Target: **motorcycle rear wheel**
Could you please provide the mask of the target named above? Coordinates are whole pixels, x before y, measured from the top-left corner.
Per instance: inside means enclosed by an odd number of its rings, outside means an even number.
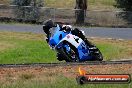
[[[95,53],[93,53],[93,57],[95,61],[103,61],[103,56],[99,49],[97,49],[97,51],[98,53],[93,52]]]

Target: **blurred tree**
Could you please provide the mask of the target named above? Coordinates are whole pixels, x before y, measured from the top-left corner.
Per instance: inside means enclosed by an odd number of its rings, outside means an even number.
[[[117,8],[120,8],[124,10],[125,11],[132,11],[132,0],[116,0],[117,4],[116,5]]]
[[[40,7],[44,6],[44,1],[42,0],[13,0],[12,4],[20,6],[30,6],[31,5],[35,6]]]
[[[42,7],[44,5],[43,0],[13,0],[12,4],[15,5],[16,5],[18,6],[14,8],[14,12],[17,18],[23,19],[26,20],[38,20],[39,18],[39,11],[38,7]],[[31,6],[29,7],[24,7],[26,6]]]
[[[116,3],[115,7],[120,8],[124,11],[126,12],[124,12],[118,13],[118,16],[123,18],[123,19],[127,21],[127,24],[132,25],[132,0],[116,0]]]
[[[31,0],[13,0],[13,4],[15,5],[22,6],[29,6],[31,2]]]
[[[87,7],[87,0],[76,0],[76,4],[75,9],[79,9],[80,10],[75,10],[76,23],[79,24],[83,24],[85,19]]]

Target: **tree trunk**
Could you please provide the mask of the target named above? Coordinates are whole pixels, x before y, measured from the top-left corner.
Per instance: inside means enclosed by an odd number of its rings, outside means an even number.
[[[75,10],[76,24],[84,24],[86,14],[87,6],[87,0],[76,0],[76,4],[75,9],[79,9],[77,10]]]

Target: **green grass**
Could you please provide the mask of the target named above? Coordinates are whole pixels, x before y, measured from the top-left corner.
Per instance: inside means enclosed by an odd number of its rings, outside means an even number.
[[[99,48],[103,55],[105,60],[117,60],[124,59],[128,59],[132,57],[132,52],[131,54],[132,50],[132,44],[131,46],[132,42],[132,41],[125,41],[111,40],[101,40],[103,39],[99,40],[97,38],[94,42],[94,39],[93,41],[97,46]]]
[[[6,32],[0,32],[0,64],[4,64],[19,63],[41,63],[48,62],[46,63],[54,62],[58,62],[58,60],[56,58],[56,52],[50,49],[48,45],[44,39],[44,35],[40,34],[26,33]],[[104,59],[105,60],[120,59],[124,58],[128,58],[132,56],[131,54],[132,50],[131,48],[127,48],[128,45],[122,46],[120,43],[114,44],[113,43],[101,40],[100,42],[96,41],[94,41],[94,42],[101,51],[103,53]],[[129,45],[131,46],[130,43]]]
[[[124,48],[116,45],[106,43],[104,44],[97,44],[97,47],[100,49],[104,56],[104,58],[108,60],[117,59],[121,58],[123,55],[120,54],[123,54],[125,49],[122,49]]]
[[[11,83],[11,80],[6,83],[2,84],[1,84],[0,88],[131,88],[132,86],[132,84],[92,84],[78,85],[74,77],[74,79],[72,78],[68,78],[61,75],[56,75],[58,76],[45,77],[48,79],[44,81],[44,79],[42,80],[35,79],[37,80],[30,79],[24,80],[25,79],[20,79],[16,81],[12,81]]]
[[[57,61],[55,57],[55,52],[49,49],[48,44],[47,45],[46,41],[40,40],[36,37],[40,37],[39,36],[35,36],[38,34],[34,35],[36,34],[26,33],[16,33],[6,32],[2,33],[1,31],[2,34],[0,36],[0,42],[7,42],[3,44],[3,47],[5,47],[5,49],[0,51],[0,63],[31,63],[35,62],[33,63],[51,62],[55,62]],[[12,45],[12,47],[7,47],[6,49],[6,43]],[[29,35],[31,36],[28,36]]]
[[[39,41],[23,41],[15,40],[12,42],[17,42],[17,47],[14,48],[6,51],[0,54],[0,63],[6,63],[4,62],[9,63],[30,63],[37,62],[35,63],[40,62],[51,62],[49,61],[53,62],[51,61],[55,62],[56,61],[55,58],[55,53],[48,48],[46,44],[46,43]],[[19,46],[20,44],[20,48]],[[9,42],[10,44],[10,41]]]

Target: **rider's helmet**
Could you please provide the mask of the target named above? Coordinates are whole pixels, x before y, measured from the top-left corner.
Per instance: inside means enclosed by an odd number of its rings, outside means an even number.
[[[70,25],[63,25],[62,28],[65,32],[70,32],[72,30],[72,26]]]
[[[50,27],[51,29],[54,25],[54,22],[50,19],[43,22],[43,29],[46,34],[48,34]]]
[[[46,27],[52,28],[54,24],[54,22],[50,19],[48,20],[47,20],[43,22],[43,26],[48,26]]]

